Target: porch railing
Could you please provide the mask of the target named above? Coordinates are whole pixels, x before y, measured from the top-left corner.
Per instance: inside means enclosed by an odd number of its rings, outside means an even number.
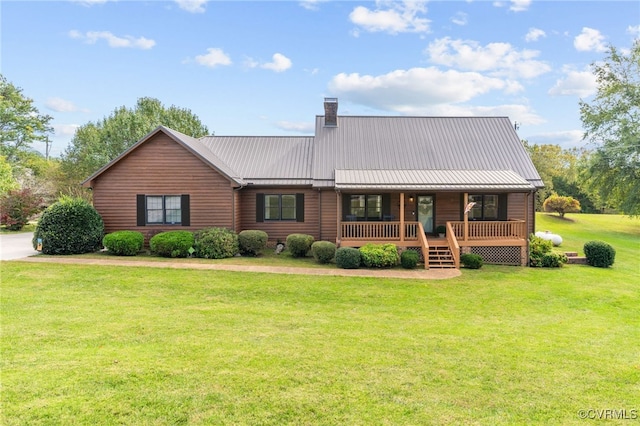
[[[472,221],[468,222],[468,240],[503,239],[524,239],[527,237],[526,228],[526,223],[522,220],[512,220],[508,221]],[[464,240],[464,221],[449,222],[456,238]]]
[[[394,241],[400,241],[400,236],[401,222],[341,222],[341,238],[345,240],[355,240]],[[418,241],[418,222],[405,222],[405,241]]]

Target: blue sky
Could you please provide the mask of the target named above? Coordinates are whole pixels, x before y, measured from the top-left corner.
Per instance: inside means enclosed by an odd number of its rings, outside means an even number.
[[[0,2],[1,34],[0,69],[4,76],[33,100],[41,113],[52,115],[54,130],[52,155],[57,156],[65,149],[78,126],[104,118],[119,106],[133,107],[139,97],[155,97],[165,105],[191,109],[215,135],[290,135],[313,134],[314,116],[323,114],[323,97],[338,97],[340,114],[361,115],[507,116],[520,125],[519,135],[533,143],[553,143],[564,147],[583,146],[578,99],[592,99],[596,83],[588,64],[602,60],[608,44],[627,50],[640,35],[640,2],[634,1],[377,1],[219,1],[189,0],[163,1],[89,0],[85,1],[4,1]]]

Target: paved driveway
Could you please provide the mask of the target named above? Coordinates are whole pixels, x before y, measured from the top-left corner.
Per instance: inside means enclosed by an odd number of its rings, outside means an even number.
[[[6,234],[0,234],[0,260],[5,260],[18,259],[34,255],[40,253],[33,249],[32,244],[33,233],[29,232],[24,233]]]

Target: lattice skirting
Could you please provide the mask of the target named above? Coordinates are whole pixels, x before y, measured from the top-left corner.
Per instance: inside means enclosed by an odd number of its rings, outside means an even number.
[[[514,265],[518,266],[521,265],[521,250],[525,249],[524,247],[514,246],[499,247],[485,246],[470,247],[470,253],[472,253],[480,255],[485,263],[490,264],[495,264]]]
[[[417,247],[407,247],[406,250],[411,250],[416,252],[419,256],[419,260],[420,262],[424,262],[424,257],[423,257],[421,248]]]

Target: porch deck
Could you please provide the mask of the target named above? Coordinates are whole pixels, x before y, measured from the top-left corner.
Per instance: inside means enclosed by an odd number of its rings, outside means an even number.
[[[417,248],[421,250],[424,259],[430,259],[430,248],[439,247],[446,247],[450,250],[454,267],[459,268],[459,257],[461,251],[469,251],[471,247],[526,247],[527,243],[526,222],[521,220],[511,220],[507,221],[489,221],[477,222],[451,221],[446,224],[447,231],[445,239],[425,235],[421,222],[340,222],[340,229],[339,246],[359,247],[369,243],[392,243],[401,248]],[[425,261],[425,269],[430,268],[429,261]]]

